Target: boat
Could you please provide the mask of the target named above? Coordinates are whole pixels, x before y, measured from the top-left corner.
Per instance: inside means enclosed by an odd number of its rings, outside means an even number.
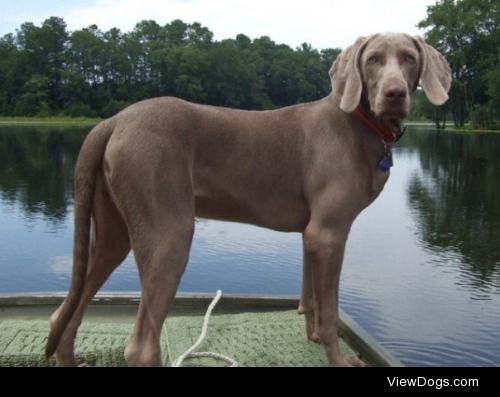
[[[302,316],[297,315],[298,298],[282,296],[224,295],[215,308],[209,322],[206,338],[200,348],[232,357],[240,366],[259,367],[320,367],[328,365],[323,347],[307,340]],[[42,293],[0,295],[0,366],[34,367],[55,366],[55,359],[45,359],[43,352],[49,327],[49,317],[63,300],[66,294]],[[78,334],[75,350],[78,364],[101,367],[126,366],[123,353],[131,332],[140,299],[139,293],[103,293],[97,295],[89,306]],[[173,307],[164,325],[161,339],[164,365],[168,366],[198,339],[206,310],[214,295],[180,293],[176,297]],[[341,309],[340,314],[340,346],[344,354],[357,355],[370,366],[399,367],[404,365],[378,343]],[[212,358],[197,358],[185,361],[185,366],[226,366],[227,364]]]

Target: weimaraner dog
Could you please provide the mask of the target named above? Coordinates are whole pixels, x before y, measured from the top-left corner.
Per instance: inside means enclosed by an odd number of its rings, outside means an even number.
[[[140,275],[142,295],[134,330],[125,351],[126,362],[131,366],[157,366],[160,362],[160,332],[186,267],[195,226],[195,216],[252,224],[280,231],[302,233],[304,254],[302,295],[298,312],[305,315],[307,338],[324,345],[331,366],[363,366],[359,358],[340,355],[338,344],[338,290],[345,243],[353,221],[380,193],[389,176],[392,164],[391,145],[402,135],[402,121],[409,113],[410,99],[420,83],[430,101],[437,105],[445,103],[451,83],[450,68],[442,55],[420,38],[401,34],[377,34],[360,38],[338,56],[330,71],[333,89],[330,95],[318,101],[270,111],[245,111],[195,104],[172,98],[158,98],[138,103],[96,126],[84,142],[75,168],[75,226],[72,282],[67,298],[51,318],[51,329],[46,348],[48,357],[55,353],[59,365],[75,365],[74,342],[85,308],[112,272],[133,248]]]

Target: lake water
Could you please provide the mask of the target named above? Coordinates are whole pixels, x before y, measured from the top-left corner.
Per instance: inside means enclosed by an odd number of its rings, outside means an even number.
[[[349,239],[341,282],[341,306],[382,344],[406,364],[412,366],[500,366],[500,135],[486,134],[470,136],[411,128],[394,152],[395,164],[390,180],[380,198],[356,220]],[[0,293],[66,291],[70,280],[72,239],[72,172],[77,153],[87,129],[0,127]],[[188,267],[180,289],[187,292],[213,292],[219,288],[228,293],[246,293],[299,295],[300,288],[302,247],[300,235],[278,233],[245,225],[199,220]],[[106,291],[129,291],[140,289],[133,257],[129,257],[106,284]]]

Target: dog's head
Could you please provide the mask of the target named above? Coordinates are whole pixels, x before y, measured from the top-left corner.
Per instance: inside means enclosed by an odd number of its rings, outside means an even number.
[[[442,106],[447,100],[452,78],[449,65],[441,54],[419,37],[414,37],[404,34],[377,34],[372,36],[360,38],[338,56],[330,71],[334,92],[340,100],[340,108],[347,113],[353,112],[358,106],[362,100],[367,101],[371,111],[378,117],[385,119],[404,119],[409,113],[411,95],[420,83],[431,103]]]

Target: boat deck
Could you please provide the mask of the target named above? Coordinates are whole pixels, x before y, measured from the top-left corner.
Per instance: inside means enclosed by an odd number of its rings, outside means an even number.
[[[259,367],[315,367],[327,366],[324,350],[321,346],[308,341],[305,335],[304,320],[296,311],[298,302],[296,298],[232,296],[225,295],[216,307],[210,320],[207,337],[200,350],[220,353],[235,359],[240,366]],[[61,295],[36,294],[32,295],[0,296],[0,366],[54,366],[56,361],[44,359],[43,351],[49,327],[48,319],[62,299]],[[77,362],[94,366],[125,366],[123,352],[131,333],[139,299],[138,294],[107,294],[98,296],[89,307],[79,332],[76,344]],[[169,365],[195,342],[200,335],[204,314],[213,296],[198,294],[183,295],[179,294],[165,325],[161,341],[165,367]],[[342,311],[341,316],[341,350],[346,354],[359,356],[371,366],[401,366],[400,362],[379,345]],[[224,363],[205,358],[186,361],[185,366],[218,366]]]

